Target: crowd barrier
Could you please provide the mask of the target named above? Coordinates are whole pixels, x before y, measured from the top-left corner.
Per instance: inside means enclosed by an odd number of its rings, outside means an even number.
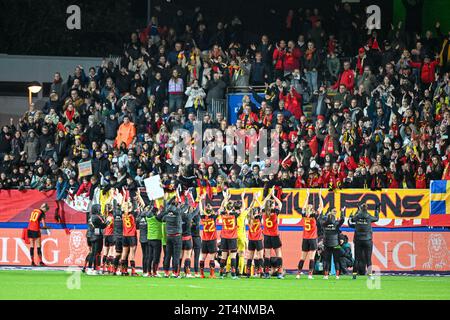
[[[450,256],[449,252],[450,234],[443,227],[450,226],[448,213],[442,214],[430,214],[430,192],[426,190],[389,190],[380,191],[358,190],[339,190],[335,191],[321,190],[321,195],[324,200],[325,209],[347,207],[347,216],[356,211],[357,204],[365,200],[372,215],[376,204],[381,204],[380,222],[375,223],[373,263],[383,271],[450,271]],[[61,205],[64,225],[57,223],[54,218],[56,204],[54,191],[42,192],[35,190],[0,190],[0,265],[29,265],[30,261],[28,249],[22,237],[23,228],[27,226],[31,211],[45,201],[51,206],[46,219],[52,228],[49,235],[43,235],[44,262],[51,266],[72,266],[81,265],[87,253],[85,234],[86,214],[77,210],[65,203]],[[284,266],[288,269],[295,269],[300,255],[302,232],[302,221],[299,210],[303,205],[306,194],[304,189],[282,190],[283,208],[280,217],[280,232],[283,245]],[[244,191],[244,202],[247,204],[251,202],[256,191],[262,193],[263,189],[247,189],[241,190],[231,189],[232,199],[239,199]],[[319,190],[311,189],[310,203],[317,208],[318,204]],[[213,196],[213,206],[219,206],[223,195],[218,193]],[[343,229],[351,241],[353,234],[344,223]],[[140,266],[141,252],[139,247],[136,260]]]
[[[433,232],[392,231],[388,232],[374,232],[373,265],[384,271],[408,272],[421,271],[437,272],[450,271],[450,232]],[[69,235],[62,230],[51,230],[49,235],[43,235],[42,244],[44,262],[50,266],[82,266],[88,250],[84,230],[71,229]],[[29,251],[22,238],[22,229],[0,229],[0,265],[30,265]],[[289,270],[295,270],[300,256],[302,231],[283,231],[281,235],[284,267]],[[137,266],[141,266],[142,253],[138,246],[136,257]],[[344,232],[352,242],[353,232]]]

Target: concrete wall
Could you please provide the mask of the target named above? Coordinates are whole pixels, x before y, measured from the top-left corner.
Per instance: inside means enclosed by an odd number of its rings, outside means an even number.
[[[42,56],[25,56],[0,54],[0,81],[26,82],[31,81],[50,82],[53,78],[54,73],[58,71],[60,72],[64,80],[66,80],[69,74],[73,74],[75,67],[80,64],[81,64],[87,73],[90,66],[100,66],[102,58],[76,57],[64,57]]]
[[[33,81],[46,82],[51,82],[55,72],[60,72],[65,82],[69,75],[73,74],[74,70],[77,65],[82,65],[86,73],[91,66],[97,67],[101,64],[102,58],[88,57],[64,57],[42,56],[30,56],[10,55],[0,54],[0,81],[13,82],[29,82]],[[10,97],[0,96],[0,125],[8,124],[12,116],[15,120],[27,110],[28,104],[28,97]],[[42,90],[37,98],[33,98],[33,102],[38,106],[45,102],[42,100]]]

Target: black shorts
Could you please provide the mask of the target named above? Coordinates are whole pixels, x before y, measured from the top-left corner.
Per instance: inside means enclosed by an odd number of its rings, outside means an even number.
[[[226,239],[222,238],[221,241],[221,249],[222,251],[226,251],[237,252],[237,240],[236,238],[232,239]]]
[[[114,246],[115,244],[115,239],[113,235],[108,235],[104,237],[104,246],[109,247]]]
[[[201,252],[204,254],[213,254],[217,252],[217,241],[215,240],[206,240],[201,242]]]
[[[135,236],[124,236],[123,239],[123,247],[130,247],[137,246],[137,237]]]
[[[248,250],[251,251],[259,251],[263,249],[263,244],[262,240],[249,240],[248,245]]]
[[[36,239],[41,238],[41,234],[40,231],[37,231],[27,230],[27,237],[30,239]]]
[[[123,237],[121,236],[116,236],[114,237],[115,241],[115,249],[116,253],[121,253],[123,250]]]
[[[193,242],[191,237],[189,240],[182,240],[182,250],[192,250],[193,246]]]
[[[317,239],[303,239],[302,244],[302,251],[305,252],[313,251],[317,250],[318,246],[318,244]]]
[[[264,235],[264,249],[277,249],[282,247],[282,245],[281,240],[279,236],[272,236]]]

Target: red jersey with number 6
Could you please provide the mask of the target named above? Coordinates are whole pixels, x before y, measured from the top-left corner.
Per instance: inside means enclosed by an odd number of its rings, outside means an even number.
[[[203,225],[203,229],[201,233],[201,240],[205,241],[216,240],[217,240],[216,218],[216,216],[209,216],[205,215],[201,217],[201,224]]]
[[[230,214],[225,214],[227,215],[222,215],[222,225],[221,238],[226,239],[237,239],[237,232],[238,228],[237,226],[236,215]]]
[[[277,236],[279,235],[278,224],[278,218],[279,210],[275,209],[271,215],[264,215],[264,218],[263,223],[264,227],[263,234],[269,236]]]
[[[37,209],[33,210],[30,216],[28,228],[28,230],[33,231],[40,231],[40,221],[43,219],[45,219],[45,214],[40,209]]]
[[[315,217],[304,217],[303,220],[304,231],[303,232],[303,239],[317,239],[317,222]]]
[[[131,214],[123,214],[123,236],[131,237],[136,236],[137,232],[136,231],[136,222],[135,217]]]
[[[253,219],[249,226],[248,235],[248,239],[253,241],[262,240],[262,230],[261,226],[262,226],[260,217],[259,219]]]

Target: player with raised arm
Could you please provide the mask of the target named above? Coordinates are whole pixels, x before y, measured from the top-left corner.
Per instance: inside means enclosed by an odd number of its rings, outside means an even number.
[[[340,226],[344,223],[345,217],[345,212],[346,208],[344,207],[341,211],[341,215],[339,220],[336,220],[337,211],[336,208],[331,209],[331,210],[326,217],[321,217],[320,222],[324,233],[324,237],[323,241],[324,245],[324,250],[323,254],[324,262],[324,279],[328,281],[328,277],[331,267],[331,263],[332,255],[334,261],[336,272],[336,279],[339,279],[340,267],[339,261],[340,257],[339,237],[340,229],[339,231]]]
[[[112,204],[113,208],[113,218],[114,216],[113,225],[114,223],[113,231],[115,247],[114,249],[115,253],[113,268],[113,275],[121,275],[121,270],[119,267],[120,260],[122,255],[123,247],[123,223],[122,212],[120,207],[122,203],[122,197],[117,191],[117,189],[114,189]]]
[[[348,222],[350,227],[355,229],[353,242],[355,247],[355,263],[353,269],[353,279],[356,279],[357,274],[365,274],[367,269],[368,276],[372,279],[372,252],[373,248],[372,233],[372,223],[379,221],[379,204],[376,205],[375,210],[375,216],[370,215],[367,210],[367,204],[364,203],[360,205],[356,215],[351,215]]]
[[[104,230],[104,240],[103,251],[102,266],[102,270],[103,274],[110,273],[114,272],[113,271],[114,255],[115,255],[114,248],[115,244],[114,233],[114,218],[113,211],[111,202],[105,205],[105,211],[107,227]]]
[[[238,236],[238,266],[237,270],[240,275],[244,275],[244,270],[246,265],[245,260],[245,256],[247,248],[246,220],[249,213],[252,209],[255,202],[254,198],[251,204],[247,209],[245,206],[245,200],[244,202],[245,194],[245,189],[241,195],[241,201],[236,201],[234,205],[234,210],[241,210],[240,214],[237,218]]]
[[[176,278],[180,278],[179,273],[179,266],[182,248],[182,214],[187,211],[189,206],[186,198],[184,203],[181,203],[181,200],[178,194],[167,202],[168,194],[165,192],[164,208],[157,216],[157,220],[165,222],[165,228],[167,236],[167,246],[165,252],[163,267],[165,273],[165,277],[169,277],[170,262],[172,259],[172,276]],[[176,200],[178,204],[175,203]]]
[[[34,248],[37,247],[37,252],[39,259],[39,266],[45,266],[45,265],[42,259],[41,242],[41,229],[47,229],[45,218],[45,214],[49,209],[48,203],[43,203],[39,209],[33,210],[30,216],[29,222],[27,230],[27,236],[30,240],[30,250],[31,266],[36,266],[34,259]],[[40,226],[42,222],[42,227]]]
[[[128,261],[130,261],[131,271],[131,276],[137,276],[135,268],[135,255],[137,243],[137,234],[136,215],[136,211],[133,210],[133,205],[130,198],[126,198],[122,205],[123,235],[123,249],[121,259],[121,263],[122,275],[128,275]]]
[[[200,277],[205,279],[204,271],[206,259],[210,256],[209,264],[210,270],[210,278],[215,278],[215,261],[214,257],[217,251],[217,231],[216,220],[218,216],[214,211],[211,204],[207,204],[204,208],[203,202],[206,198],[206,194],[203,194],[199,202],[200,217],[201,225],[204,227],[200,234],[202,242],[201,244],[200,267]]]
[[[236,210],[232,201],[230,201],[230,194],[224,191],[224,199],[221,206],[222,210],[219,212],[221,216],[222,222],[221,241],[221,245],[222,255],[220,261],[220,275],[222,279],[225,274],[225,270],[227,259],[229,256],[231,260],[231,274],[233,279],[238,279],[236,275],[236,262],[238,230],[237,223],[237,219],[240,215],[240,211]]]
[[[283,280],[282,267],[282,243],[279,235],[278,222],[278,216],[282,209],[282,201],[275,196],[275,188],[272,188],[272,190],[262,203],[263,209],[263,218],[264,250],[264,277],[269,279],[269,271],[271,267],[270,258],[271,260],[271,250],[275,250],[276,267],[278,271],[278,278]]]
[[[191,259],[193,246],[193,242],[192,238],[191,231],[192,222],[193,218],[199,214],[199,210],[198,206],[195,208],[188,205],[187,211],[183,212],[182,217],[182,254],[180,260],[180,269],[183,261],[184,263],[184,273],[186,278],[192,278],[191,269]]]
[[[248,232],[248,244],[246,272],[248,278],[251,276],[251,269],[252,263],[254,260],[254,272],[255,276],[259,275],[260,276],[262,275],[263,265],[263,258],[262,223],[262,215],[261,211],[262,205],[259,201],[260,194],[256,193],[253,200],[252,204],[249,209],[248,224],[249,227]],[[254,207],[257,202],[258,207]]]
[[[142,277],[149,277],[149,271],[151,270],[150,265],[149,252],[148,227],[147,215],[150,210],[153,203],[152,201],[147,207],[140,194],[140,190],[137,189],[136,197],[139,210],[137,217],[137,223],[139,231],[139,241],[141,245],[142,257]]]
[[[96,269],[99,267],[99,259],[102,251],[103,243],[103,230],[109,225],[102,216],[101,213],[101,204],[93,204],[91,210],[91,214],[89,215],[88,228],[90,229],[92,248],[91,254],[88,267],[86,274],[89,275],[98,275],[100,271]]]
[[[301,259],[298,264],[298,273],[295,279],[300,279],[305,261],[308,260],[309,264],[308,279],[313,279],[314,264],[314,260],[318,245],[317,223],[317,219],[322,215],[323,207],[323,200],[321,196],[321,192],[319,190],[319,206],[317,210],[314,209],[313,205],[309,204],[310,191],[308,188],[302,212],[304,230],[303,231],[302,250],[301,255]]]

